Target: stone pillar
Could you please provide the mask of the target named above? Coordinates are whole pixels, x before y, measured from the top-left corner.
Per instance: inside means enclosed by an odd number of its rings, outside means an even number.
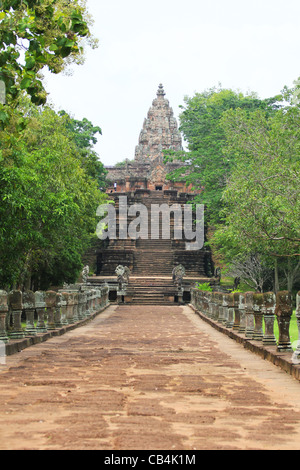
[[[228,328],[233,328],[234,324],[234,317],[235,313],[234,306],[234,295],[232,294],[228,294],[226,295],[227,301],[227,305],[228,311],[227,320],[225,326]]]
[[[240,295],[237,291],[233,294],[234,300],[234,321],[233,330],[238,331],[240,326],[240,311],[239,307]]]
[[[84,319],[85,317],[83,315],[83,299],[82,292],[80,289],[77,294],[78,298],[78,305],[77,309],[78,321],[80,321]]]
[[[0,341],[1,341],[8,344],[9,340],[8,334],[6,328],[6,320],[8,313],[9,309],[8,308],[8,295],[6,291],[1,290],[0,293]]]
[[[104,307],[105,303],[105,293],[104,288],[100,287],[98,289],[98,310],[100,310]]]
[[[276,296],[276,306],[275,313],[277,317],[279,329],[279,339],[278,343],[277,350],[281,352],[292,352],[293,350],[291,345],[290,336],[289,330],[291,317],[293,312],[291,294],[287,291],[281,291]]]
[[[214,291],[212,296],[213,308],[213,317],[212,317],[214,321],[217,321],[218,315],[217,297],[217,293],[215,292]]]
[[[25,333],[22,327],[21,320],[23,307],[22,292],[16,290],[9,293],[9,303],[12,316],[12,329],[9,334],[12,339],[22,339],[25,337]]]
[[[224,319],[223,299],[223,294],[221,293],[217,293],[218,311],[218,320],[217,318],[218,323],[223,323]]]
[[[245,337],[249,339],[253,339],[254,329],[254,322],[253,301],[253,292],[246,292],[245,295],[245,306],[246,322]]]
[[[85,318],[87,317],[87,312],[86,308],[87,300],[87,293],[88,292],[84,291],[82,293],[82,317]]]
[[[274,292],[263,293],[263,311],[265,326],[265,332],[263,340],[263,344],[272,346],[277,345],[277,341],[274,332],[275,313],[276,301],[276,296]]]
[[[212,292],[208,292],[208,317],[211,319],[213,319],[214,310],[213,309],[213,294]]]
[[[296,314],[298,329],[298,338],[297,347],[293,355],[292,360],[293,364],[300,364],[300,290],[297,294],[296,301]]]
[[[47,329],[45,321],[46,309],[46,296],[45,292],[41,291],[37,291],[36,293],[35,291],[35,305],[38,319],[36,328],[38,333],[46,333]]]
[[[30,291],[27,291],[23,293],[23,307],[25,311],[26,317],[26,326],[25,330],[26,336],[36,336],[37,334],[37,330],[34,323],[35,307],[35,296],[34,292]]]
[[[256,292],[253,296],[253,309],[255,321],[255,324],[253,336],[253,340],[260,341],[262,341],[264,336],[263,329],[263,294],[257,293]]]
[[[74,316],[74,302],[75,304],[74,298],[74,294],[70,292],[68,292],[67,295],[67,318],[68,324],[73,324],[75,323]]]
[[[74,302],[74,321],[75,323],[79,321],[79,293],[77,292],[73,294]]]
[[[61,293],[57,293],[56,296],[55,312],[54,319],[56,329],[59,329],[63,327],[62,314],[62,307],[63,297]]]
[[[92,313],[96,313],[96,304],[95,306],[96,300],[96,293],[95,289],[92,289],[92,308],[91,306],[92,310]],[[123,294],[124,296],[124,293]]]
[[[196,309],[195,294],[195,290],[193,287],[191,290],[191,303]]]
[[[61,320],[62,326],[64,326],[68,325],[67,314],[67,307],[68,297],[68,293],[64,292],[62,292],[61,295]]]
[[[205,291],[201,291],[201,297],[202,307],[201,312],[206,316],[207,316],[208,308],[208,303],[207,292]]]
[[[200,305],[199,296],[199,292],[196,288],[195,295],[195,305],[196,309],[200,311]]]
[[[56,292],[54,291],[47,291],[46,293],[45,300],[46,304],[47,320],[47,329],[50,330],[55,330],[56,328],[55,322],[56,302]]]
[[[184,305],[183,298],[184,289],[181,287],[179,287],[178,290],[178,301],[179,305]],[[125,293],[124,291],[124,293],[123,296]]]
[[[246,330],[246,302],[245,295],[246,294],[242,293],[240,294],[239,295],[239,306],[240,318],[240,322],[238,332],[244,334]]]
[[[228,294],[222,294],[222,299],[223,315],[223,319],[222,323],[226,326],[228,322],[229,309],[228,304]]]
[[[90,298],[91,300],[91,291],[89,290],[87,291],[86,292],[86,316],[88,319],[91,315],[91,311],[90,306],[91,302]]]

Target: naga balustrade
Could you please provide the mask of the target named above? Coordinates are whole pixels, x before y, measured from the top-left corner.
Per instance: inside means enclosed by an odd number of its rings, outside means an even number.
[[[93,289],[86,285],[75,285],[59,291],[39,291],[35,292],[29,291],[22,292],[18,290],[14,290],[10,292],[0,290],[0,342],[7,343],[11,340],[16,340],[39,335],[71,325],[90,317],[94,314],[104,309],[109,303],[109,287],[106,285],[99,287]],[[25,319],[25,329],[22,325],[22,319]]]
[[[272,292],[263,293],[263,294],[250,292],[242,293],[227,293],[202,291],[194,287],[191,292],[191,303],[195,309],[202,313],[206,317],[223,326],[245,336],[247,339],[260,342],[265,346],[276,346],[278,352],[293,352],[290,337],[289,329],[293,310],[291,294],[287,291],[282,291],[276,294]],[[297,293],[297,300],[296,315],[299,333],[299,337],[297,350],[293,353],[293,360],[300,365],[300,292]],[[274,332],[274,327],[276,318],[278,324],[279,334],[279,338],[277,342]]]

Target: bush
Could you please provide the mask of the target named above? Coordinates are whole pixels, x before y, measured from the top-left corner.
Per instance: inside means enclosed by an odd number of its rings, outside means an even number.
[[[195,287],[199,290],[201,291],[205,291],[212,292],[213,290],[210,284],[208,283],[201,283],[203,284],[197,283]]]

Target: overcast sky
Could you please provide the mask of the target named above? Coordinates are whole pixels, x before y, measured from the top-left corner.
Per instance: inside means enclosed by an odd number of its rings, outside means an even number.
[[[148,0],[88,0],[88,9],[94,19],[93,33],[99,40],[99,49],[87,51],[85,65],[72,67],[73,76],[57,76],[46,74],[46,86],[56,110],[64,109],[77,119],[86,118],[102,128],[103,133],[95,148],[104,164],[111,165],[126,158],[133,159],[140,131],[160,83],[164,85],[166,94],[177,118],[185,96],[191,96],[221,83],[224,88],[230,88],[244,92],[256,91],[261,99],[278,94],[285,85],[290,86],[300,75],[300,4],[299,0],[254,0],[250,1],[238,0]]]

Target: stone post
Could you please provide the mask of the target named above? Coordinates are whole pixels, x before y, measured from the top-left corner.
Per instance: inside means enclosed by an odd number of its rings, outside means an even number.
[[[101,286],[99,289],[99,300],[100,304],[99,305],[100,309],[103,309],[105,305],[105,288]]]
[[[221,293],[217,293],[218,311],[218,317],[217,322],[219,323],[223,323],[224,321],[224,317],[223,300],[223,294]]]
[[[0,293],[0,340],[4,343],[8,343],[9,339],[8,334],[6,328],[6,320],[8,313],[9,309],[8,308],[8,295],[6,291],[1,290]]]
[[[55,330],[56,328],[55,322],[56,302],[56,292],[54,291],[47,291],[46,293],[45,300],[46,304],[47,320],[47,329],[50,330]]]
[[[245,301],[246,303],[245,295],[244,293],[240,293],[239,296],[239,306],[240,318],[240,322],[238,332],[244,334],[246,330],[246,306]]]
[[[78,294],[79,309],[78,314],[79,320],[82,320],[86,318],[86,293],[82,291]]]
[[[87,295],[86,300],[87,300],[86,303],[86,316],[87,318],[91,317],[91,311],[90,306],[91,302],[90,298],[91,300],[91,291],[89,290],[87,291],[86,292],[86,297]]]
[[[98,288],[93,289],[95,290],[95,305],[94,303],[95,309],[95,313],[99,311],[100,307],[99,291]]]
[[[233,294],[234,300],[234,321],[233,330],[237,331],[238,329],[239,331],[240,323],[240,311],[239,307],[240,295],[237,291]]]
[[[55,312],[54,319],[56,329],[59,329],[63,327],[62,314],[62,307],[63,297],[61,293],[57,293],[56,296]]]
[[[200,296],[200,292],[197,288],[195,291],[195,306],[197,310],[201,311]]]
[[[278,343],[277,350],[281,352],[292,352],[293,350],[291,345],[290,336],[289,330],[291,317],[293,312],[291,294],[287,291],[281,291],[276,296],[276,304],[275,315],[276,313],[279,329],[279,339]]]
[[[30,291],[27,291],[23,293],[23,307],[25,311],[26,317],[26,326],[25,330],[26,336],[36,336],[37,334],[37,330],[34,323],[35,307],[35,296],[34,292]]]
[[[179,305],[184,305],[183,299],[184,289],[181,287],[179,287],[178,290],[178,301]]]
[[[213,312],[214,314],[213,305],[213,292],[208,292],[208,317],[211,319],[213,319]]]
[[[254,322],[253,301],[253,292],[246,292],[245,295],[245,306],[246,322],[245,337],[249,339],[253,339],[254,329]]]
[[[10,332],[10,337],[13,339],[22,339],[25,337],[25,333],[22,327],[21,319],[23,307],[22,292],[16,290],[9,293],[9,303],[12,315],[12,329]]]
[[[257,293],[256,292],[253,296],[253,309],[255,321],[255,324],[253,336],[253,340],[260,341],[262,341],[264,336],[263,329],[263,294]]]
[[[77,292],[73,293],[74,303],[74,321],[75,323],[79,321],[79,294],[80,293]]]
[[[228,321],[229,310],[228,303],[228,294],[222,294],[222,299],[223,315],[223,319],[222,323],[226,326]]]
[[[73,293],[68,292],[67,295],[67,318],[68,324],[73,324],[75,323],[74,316],[74,304],[75,302]]]
[[[195,307],[196,307],[195,296],[195,290],[193,287],[191,290],[191,304]]]
[[[64,326],[68,325],[67,314],[67,307],[68,297],[68,293],[64,292],[61,293],[62,298],[61,299],[61,320],[62,326]]]
[[[292,360],[293,364],[300,364],[300,290],[297,294],[296,299],[296,314],[298,329],[298,336],[297,347],[293,355]]]
[[[213,303],[213,317],[214,321],[217,321],[218,317],[218,294],[215,292],[213,292],[213,297],[212,295]]]
[[[235,312],[234,307],[234,295],[232,294],[228,294],[226,295],[227,301],[227,307],[228,311],[227,320],[225,326],[228,328],[233,328],[234,324],[234,316]]]
[[[94,289],[92,289],[92,312],[95,313],[96,313],[96,290]]]
[[[276,296],[274,292],[263,293],[264,304],[263,302],[263,311],[265,326],[265,332],[263,340],[263,344],[272,346],[273,345],[277,345],[277,341],[274,332],[275,313],[276,301]]]
[[[206,316],[208,316],[208,292],[206,291],[202,291],[202,313]]]
[[[45,321],[46,309],[46,296],[45,292],[41,291],[37,291],[36,293],[35,291],[35,306],[37,314],[38,319],[36,328],[38,333],[46,333],[47,329]]]

